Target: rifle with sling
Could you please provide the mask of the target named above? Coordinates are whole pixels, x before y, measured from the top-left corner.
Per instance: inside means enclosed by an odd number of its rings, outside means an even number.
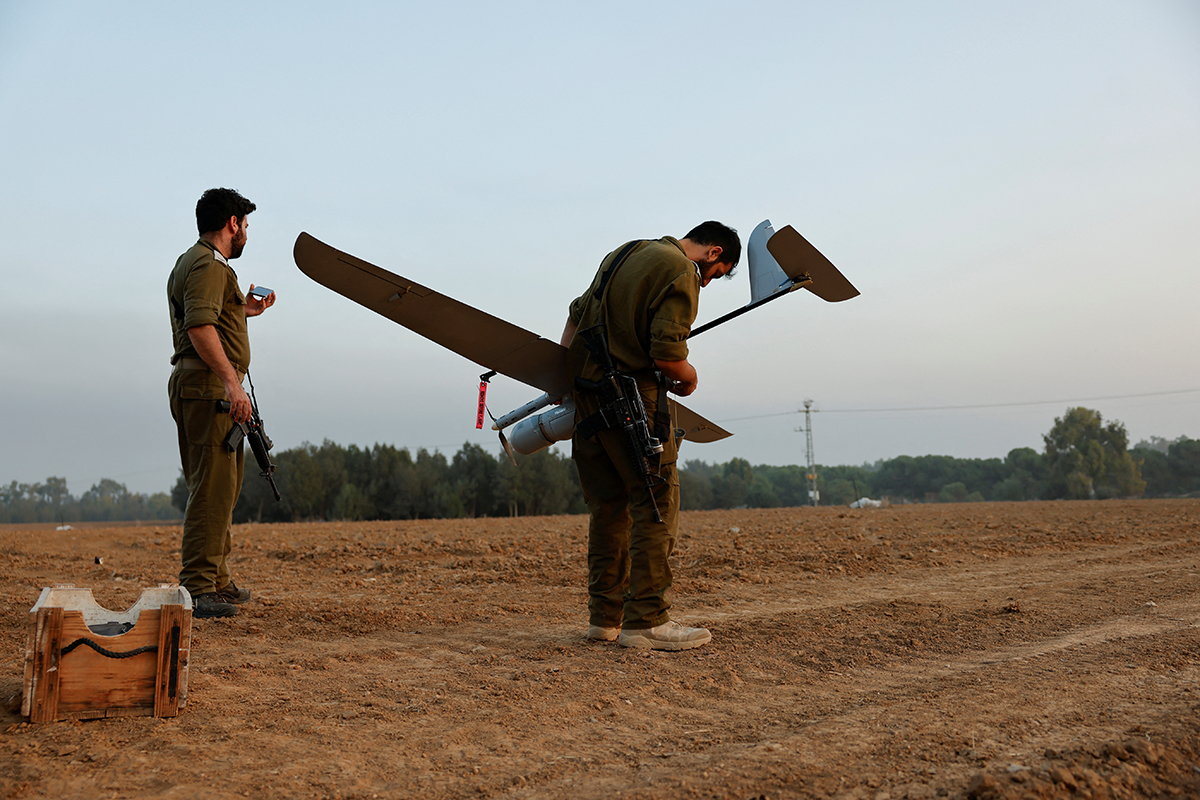
[[[657,522],[663,522],[652,491],[655,485],[663,482],[652,463],[663,450],[663,443],[652,434],[647,419],[647,413],[635,378],[616,369],[608,349],[606,327],[601,324],[581,331],[576,334],[605,371],[600,381],[591,381],[577,376],[574,382],[576,388],[596,395],[600,401],[599,410],[578,424],[577,430],[585,439],[602,430],[619,429],[624,433],[624,439],[635,470],[649,493]],[[659,407],[667,402],[665,395],[665,382],[660,374],[656,371],[660,387]]]
[[[266,433],[259,413],[252,380],[250,380],[252,413],[250,420],[246,423],[235,422],[224,442],[228,449],[236,451],[244,439],[248,442],[260,469],[260,474],[268,481],[276,501],[281,501],[281,495],[273,477],[277,467],[272,461],[268,451],[273,448],[273,443]],[[231,403],[227,400],[219,400],[216,405],[219,413],[228,413],[231,409]]]

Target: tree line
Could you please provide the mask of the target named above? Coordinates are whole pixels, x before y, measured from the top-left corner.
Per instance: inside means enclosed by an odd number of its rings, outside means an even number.
[[[163,492],[148,495],[130,492],[125,485],[109,479],[103,479],[77,498],[70,494],[64,477],[48,477],[44,482],[31,484],[12,482],[6,486],[0,486],[0,523],[56,523],[63,524],[84,521],[171,520],[181,518],[181,512],[173,505],[171,496]]]
[[[1171,442],[1157,437],[1129,449],[1126,430],[1120,421],[1105,423],[1098,410],[1070,408],[1043,437],[1043,452],[1020,446],[1003,458],[956,458],[948,456],[901,456],[858,467],[816,467],[816,486],[819,505],[847,505],[860,498],[887,499],[896,503],[963,503],[986,500],[1102,499],[1128,497],[1172,497],[1200,493],[1200,440],[1181,437]],[[688,462],[678,476],[683,509],[729,509],[740,506],[757,507],[809,505],[808,470],[802,467],[752,467],[743,459],[736,458],[722,465]]]
[[[1167,497],[1200,493],[1200,441],[1182,437],[1170,442],[1157,437],[1129,449],[1125,425],[1116,421],[1105,423],[1098,411],[1079,407],[1069,409],[1044,436],[1042,453],[1028,447],[1012,449],[1005,458],[963,459],[946,456],[902,456],[862,466],[816,466],[816,489],[820,505],[844,505],[864,497],[901,502],[1017,501],[1047,499],[1103,499],[1121,497]],[[735,459],[723,465],[710,466],[701,462],[688,462],[680,476],[683,508],[771,507],[809,504],[807,470],[799,466],[751,468],[745,460]]]
[[[274,476],[282,498],[276,502],[253,457],[247,454],[242,493],[234,512],[234,522],[263,521],[403,519],[570,514],[586,512],[573,460],[549,449],[521,458],[519,468],[505,457],[497,458],[476,444],[467,443],[450,459],[441,453],[418,449],[415,458],[407,449],[379,443],[368,449],[353,445],[346,447],[327,440],[320,446],[309,444],[271,455],[278,468]],[[187,490],[181,475],[171,494],[177,508],[186,506]]]
[[[245,480],[233,521],[367,520],[571,514],[587,512],[573,461],[551,449],[520,458],[518,466],[469,442],[449,459],[444,454],[377,444],[368,449],[325,441],[320,447],[310,444],[273,454],[282,501],[276,503],[252,456],[247,452]],[[1200,441],[1182,437],[1169,442],[1157,436],[1130,449],[1124,424],[1104,421],[1098,411],[1071,407],[1043,437],[1044,451],[1017,447],[1003,458],[965,459],[935,455],[898,457],[860,466],[816,466],[816,486],[820,505],[846,505],[864,496],[895,503],[1179,496],[1200,493]],[[180,518],[188,493],[181,475],[170,494],[137,495],[107,478],[77,499],[69,494],[64,478],[49,478],[42,484],[0,486],[0,523]],[[801,466],[753,466],[739,457],[719,465],[689,459],[679,469],[682,508],[689,510],[809,505],[807,469]]]
[[[235,512],[235,521],[279,521],[317,519],[401,519],[583,513],[586,509],[573,461],[551,449],[520,458],[519,466],[468,443],[451,458],[419,449],[413,458],[408,450],[377,444],[370,450],[326,441],[319,447],[310,444],[278,454],[276,479],[284,499],[277,504],[250,457],[241,498]],[[818,466],[815,471],[819,505],[845,505],[865,496],[900,503],[1172,496],[1200,491],[1200,441],[1180,437],[1172,443],[1157,439],[1130,450],[1124,424],[1104,421],[1098,411],[1071,407],[1043,437],[1044,451],[1018,447],[1002,458],[966,459],[943,456],[902,456],[862,466]],[[681,505],[686,510],[809,505],[806,467],[755,465],[736,457],[721,465],[690,459],[680,467]],[[186,503],[186,489],[180,480],[173,494],[178,508]]]

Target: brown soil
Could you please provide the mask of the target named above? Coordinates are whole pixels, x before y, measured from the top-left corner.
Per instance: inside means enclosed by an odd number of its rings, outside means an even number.
[[[3,665],[0,669],[0,797],[595,798],[1053,798],[1200,797],[1200,500],[1156,501],[933,505],[867,509],[783,509],[685,513],[676,558],[675,619],[710,627],[714,641],[699,649],[675,654],[639,652],[585,640],[584,517],[242,526],[235,531],[234,575],[255,597],[232,621],[195,621],[187,707],[176,718],[135,717],[30,725],[19,716],[27,612],[43,586],[61,583],[92,587],[102,605],[124,610],[146,586],[172,580],[178,556],[179,527],[0,528]]]

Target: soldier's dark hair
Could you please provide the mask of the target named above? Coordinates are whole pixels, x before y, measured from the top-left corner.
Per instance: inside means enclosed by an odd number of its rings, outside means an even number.
[[[236,190],[224,188],[213,188],[204,192],[196,205],[196,218],[198,231],[201,235],[221,229],[230,218],[236,216],[240,222],[244,220],[245,216],[256,209],[256,205],[241,195]]]
[[[736,230],[716,221],[706,221],[697,226],[688,233],[685,238],[703,246],[721,246],[723,251],[720,261],[736,267],[740,259],[742,247]],[[732,268],[729,274],[732,275]]]

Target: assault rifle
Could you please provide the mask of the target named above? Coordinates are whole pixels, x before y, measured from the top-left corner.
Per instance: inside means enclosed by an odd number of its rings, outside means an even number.
[[[266,433],[258,409],[256,399],[253,395],[253,384],[251,380],[252,415],[247,423],[235,422],[224,442],[231,451],[236,451],[245,439],[248,443],[260,469],[262,477],[266,478],[272,490],[276,501],[281,501],[281,496],[273,477],[277,467],[271,460],[269,452],[273,447],[273,443]],[[227,400],[219,400],[217,404],[218,412],[229,413],[232,404]]]
[[[588,350],[605,370],[601,381],[591,381],[578,377],[574,378],[576,388],[597,395],[600,401],[600,411],[579,423],[580,432],[587,436],[603,430],[614,429],[622,430],[634,468],[646,487],[654,509],[656,522],[663,522],[654,498],[653,487],[663,481],[650,461],[663,451],[663,443],[651,433],[644,404],[634,376],[619,372],[614,365],[608,347],[605,325],[597,325],[577,333]],[[658,403],[668,402],[666,396],[660,396]]]

